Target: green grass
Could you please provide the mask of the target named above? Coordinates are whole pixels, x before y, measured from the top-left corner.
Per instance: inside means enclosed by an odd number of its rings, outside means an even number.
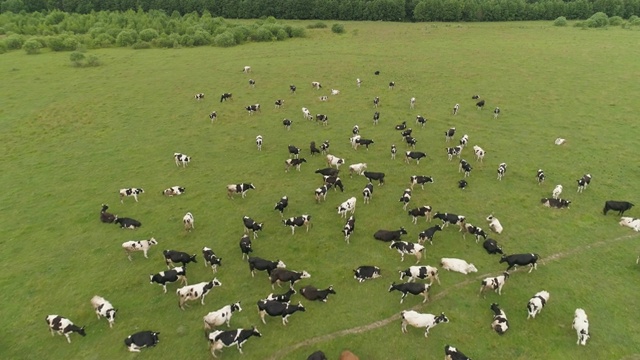
[[[603,201],[611,199],[639,202],[635,188],[639,109],[637,79],[640,74],[636,31],[617,29],[581,31],[545,23],[448,24],[346,23],[344,35],[334,35],[330,29],[308,30],[309,38],[223,49],[144,50],[110,49],[91,51],[105,64],[95,68],[73,68],[66,52],[30,56],[16,50],[2,55],[0,99],[2,161],[0,206],[4,265],[0,276],[5,334],[0,358],[146,359],[211,358],[202,331],[202,315],[240,299],[245,310],[232,318],[232,327],[258,326],[264,337],[246,342],[243,356],[231,347],[222,354],[223,359],[302,359],[318,348],[334,359],[344,347],[367,359],[441,358],[444,344],[452,344],[477,359],[621,359],[640,353],[639,327],[635,320],[637,236],[617,224],[618,216],[601,216]],[[486,299],[476,297],[481,277],[502,272],[506,268],[469,238],[464,241],[455,228],[438,233],[422,264],[436,265],[441,257],[458,257],[473,261],[480,271],[472,276],[442,272],[442,285],[432,288],[434,301],[421,307],[419,297],[410,297],[400,306],[398,293],[387,294],[388,285],[413,261],[400,262],[399,255],[371,238],[375,230],[407,227],[411,242],[428,224],[413,225],[398,201],[412,174],[434,175],[436,182],[415,190],[410,206],[431,205],[435,210],[465,214],[471,223],[486,227],[485,216],[494,212],[506,229],[495,237],[508,252],[538,252],[543,258],[537,272],[512,274],[501,297],[489,293]],[[252,279],[238,248],[244,214],[266,224],[254,246],[254,255],[285,260],[290,269],[309,271],[313,277],[300,285],[334,286],[337,292],[326,304],[303,301],[308,311],[293,315],[285,328],[276,317],[261,325],[254,303],[272,291],[263,272]],[[164,296],[161,287],[147,283],[148,274],[163,270],[162,249],[175,249],[197,254],[207,245],[225,260],[216,277],[224,284],[208,295],[205,306],[194,303],[185,311],[178,310],[174,284]],[[315,204],[312,191],[322,183],[313,170],[325,166],[321,157],[308,158],[300,172],[283,173],[288,143],[308,150],[309,141],[331,140],[330,152],[352,163],[367,162],[370,170],[387,172],[387,184],[376,188],[371,205],[364,205],[360,194],[366,179],[350,179],[343,169],[344,193],[330,191],[325,204]],[[297,343],[390,318],[415,305],[420,312],[445,312],[452,323],[437,326],[426,341],[418,328],[402,336],[399,321],[347,336],[331,336],[298,349]],[[443,132],[453,126],[487,151],[484,164],[475,164],[467,190],[457,190],[457,162],[447,162]],[[393,126],[402,121],[412,125],[419,149],[430,155],[418,165],[389,159],[390,144],[406,150]],[[49,335],[43,317],[57,313],[88,327],[85,339],[72,334],[72,344]],[[285,216],[312,214],[314,227],[292,236],[272,207],[285,193],[291,200]],[[147,329],[161,332],[159,346],[136,355],[127,353],[122,341],[128,334]],[[350,196],[358,197],[356,230],[347,246],[340,232],[344,223],[334,208]],[[109,203],[111,212],[140,220],[144,227],[134,232],[98,222],[100,203]],[[571,323],[575,307],[585,307],[591,322],[592,338],[586,347],[577,347]],[[120,310],[113,329],[95,317],[89,301],[95,293],[105,297]],[[160,241],[145,260],[138,252],[130,263],[119,246],[123,241],[153,237]],[[513,327],[503,338],[490,331],[490,302],[500,302]],[[565,185],[564,197],[573,201],[570,210],[543,209],[538,199],[549,196],[556,183]],[[551,292],[551,300],[538,319],[526,321],[526,301],[543,288]],[[351,269],[368,263],[382,267],[383,278],[359,285],[352,279]],[[359,123],[362,135],[376,141],[369,151],[351,149],[348,140],[352,126]],[[242,199],[227,200],[225,184],[253,181],[257,188]],[[213,274],[200,263],[187,267],[190,284],[211,279]],[[117,193],[122,187],[144,187],[139,204],[128,198],[120,205]],[[331,117],[327,128],[302,119],[300,107]],[[584,194],[575,194],[575,180],[589,172],[594,180]],[[165,199],[159,192],[175,184],[187,187],[185,196]],[[177,169],[171,157],[175,151],[193,156],[188,169]],[[188,210],[194,214],[196,230],[185,235],[180,219]],[[381,96],[381,124],[372,126],[372,98]],[[252,66],[256,89],[249,88],[242,66]],[[485,110],[476,110],[471,96],[478,93],[488,102]],[[503,161],[509,165],[504,181],[496,181],[496,168]],[[548,181],[539,187],[534,179],[537,168],[544,168]],[[249,117],[243,106],[260,102],[262,112]],[[342,93],[321,104],[317,98],[339,88]],[[418,113],[430,120],[424,129],[413,126]],[[264,138],[263,152],[257,152],[253,139],[260,133]],[[234,101],[220,104],[221,92],[234,92]],[[285,116],[295,121],[290,132],[280,123]],[[455,103],[461,103],[460,114],[453,118],[449,112]],[[323,91],[311,90],[310,81],[322,81]],[[211,126],[207,114],[216,109],[218,121]],[[552,145],[558,136],[569,139],[563,147]],[[283,109],[273,109],[275,99],[286,99]],[[502,116],[494,121],[491,112],[498,105]],[[205,92],[206,100],[195,102],[194,93]],[[415,111],[408,108],[411,96],[418,98]],[[568,254],[554,261],[544,261],[558,252]],[[592,244],[632,235],[599,247]],[[288,93],[288,84],[299,86],[295,96]],[[357,76],[364,80],[360,90],[354,85]],[[396,90],[387,90],[388,81],[396,81]],[[472,160],[470,148],[462,156]]]

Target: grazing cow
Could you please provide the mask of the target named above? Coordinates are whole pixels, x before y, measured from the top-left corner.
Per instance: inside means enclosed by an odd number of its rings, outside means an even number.
[[[471,360],[470,358],[465,355],[465,354],[458,350],[454,347],[449,345],[445,345],[445,360]]]
[[[300,291],[301,295],[308,300],[313,301],[319,300],[317,301],[327,302],[329,294],[337,294],[331,285],[326,289],[321,290],[311,285],[303,287]]]
[[[335,89],[331,89],[331,95],[336,95],[340,94],[340,90]]]
[[[109,205],[103,204],[102,205],[102,206],[100,214],[100,218],[101,222],[106,223],[113,223],[117,217],[117,216],[107,212],[108,206]]]
[[[527,319],[531,318],[535,318],[536,315],[541,312],[542,308],[545,306],[548,301],[550,296],[547,291],[540,291],[533,296],[529,301],[527,305],[528,315]]]
[[[476,159],[478,161],[482,162],[485,154],[485,151],[480,147],[476,145],[474,145],[473,148]]]
[[[406,310],[401,312],[402,323],[401,327],[402,333],[408,333],[407,324],[417,328],[425,328],[424,337],[428,337],[429,330],[435,326],[440,323],[448,323],[449,319],[445,315],[443,311],[440,315],[427,314],[419,313],[415,311],[411,310]]]
[[[172,283],[180,281],[182,285],[188,285],[186,274],[186,267],[178,267],[165,271],[160,272],[156,274],[149,274],[150,284],[156,283],[162,286],[165,294],[168,292],[166,287],[167,283]]]
[[[259,136],[256,136],[256,144],[259,151],[261,151],[263,141],[263,137],[261,135],[257,135]]]
[[[422,176],[418,175],[414,175],[410,177],[410,186],[413,191],[413,189],[414,185],[419,184],[423,190],[424,188],[424,184],[429,183],[433,183],[434,181],[433,177],[427,176],[422,175]]]
[[[171,197],[174,196],[182,195],[185,191],[186,189],[185,187],[177,186],[173,186],[171,187],[166,189],[162,191],[162,195]]]
[[[197,263],[196,254],[190,255],[188,253],[172,250],[164,250],[163,255],[168,269],[171,269],[171,265],[175,267],[174,263],[181,263],[183,267],[190,262]]]
[[[337,170],[338,168],[339,170],[339,166],[345,163],[345,159],[336,157],[336,156],[329,154],[326,157],[326,161],[328,166],[331,167],[335,165]]]
[[[306,226],[306,229],[308,233],[309,229],[311,217],[310,215],[303,215],[296,217],[292,217],[283,221],[284,226],[290,226],[292,231],[292,236],[295,232],[295,228],[298,227]]]
[[[284,196],[275,204],[274,209],[274,210],[278,210],[280,213],[281,217],[283,217],[283,213],[285,209],[288,205],[288,197],[286,196]]]
[[[232,95],[232,93],[223,93],[222,95],[221,93],[220,102],[221,102],[229,100],[233,100]]]
[[[463,189],[463,190],[467,187],[468,183],[466,180],[463,179],[458,181],[458,188]]]
[[[452,271],[459,272],[463,274],[467,274],[472,272],[476,272],[478,271],[474,264],[469,263],[461,259],[453,258],[442,258],[440,262],[442,268],[446,269],[448,271]]]
[[[258,235],[257,232],[262,230],[263,228],[263,223],[258,223],[256,222],[251,218],[247,216],[243,216],[242,220],[245,228],[244,231],[246,233],[251,232],[249,231],[253,232],[253,237],[257,239]]]
[[[482,109],[483,109],[485,104],[485,100],[483,100],[485,99],[481,100],[476,103],[477,109],[481,110]]]
[[[453,138],[455,134],[456,129],[457,128],[453,127],[445,131],[445,138],[446,142],[448,142],[453,139]]]
[[[367,164],[365,163],[356,163],[358,164],[353,164],[349,166],[350,177],[352,177],[353,173],[355,173],[358,175],[362,175],[362,174],[367,168]]]
[[[338,191],[337,190],[339,187],[342,193],[344,190],[344,186],[340,178],[336,176],[323,176],[324,182],[328,187],[334,186],[334,191]]]
[[[379,121],[380,115],[380,113],[376,111],[373,116],[373,121],[374,125],[377,125]],[[375,105],[375,101],[374,99],[374,103]]]
[[[191,157],[181,153],[174,153],[174,159],[177,167],[180,167],[181,165],[184,167],[185,167],[190,163],[191,159]]]
[[[405,130],[407,128],[406,121],[404,121],[400,124],[395,126],[395,130],[400,130],[398,131]]]
[[[378,99],[380,98],[376,96],[373,100],[374,107],[377,108],[378,108],[380,99]],[[377,124],[377,121],[376,122]]]
[[[346,218],[348,212],[351,212],[352,216],[355,212],[356,206],[356,201],[357,201],[356,197],[352,197],[345,201],[337,207],[338,214],[341,215],[342,218]]]
[[[320,82],[319,82],[313,81],[315,82],[311,82],[311,86],[317,90],[321,89],[322,87]]]
[[[134,197],[135,201],[138,202],[138,200],[137,196],[144,193],[144,190],[141,188],[125,188],[119,190],[120,200],[122,204],[123,202],[123,198],[126,197]]]
[[[214,274],[217,272],[217,266],[220,265],[221,267],[221,262],[222,258],[217,257],[216,255],[211,248],[207,247],[203,247],[202,251],[204,260],[204,264],[206,268],[206,266],[210,266],[211,267]]]
[[[275,108],[279,108],[284,105],[284,100],[282,99],[277,99],[279,100],[275,100],[274,105],[275,103]]]
[[[134,230],[140,227],[141,227],[141,223],[138,221],[134,219],[125,217],[123,218],[117,218],[117,216],[114,222],[114,223],[118,225],[123,229],[130,229]]]
[[[470,137],[466,134],[464,134],[462,138],[459,141],[460,147],[464,148],[468,144],[469,138]]]
[[[302,158],[295,158],[293,159],[289,159],[285,160],[285,172],[288,172],[291,167],[295,167],[299,172],[300,170],[301,164],[307,162],[306,159]]]
[[[498,107],[496,107],[493,112],[494,116],[494,119],[497,119],[500,113],[500,108]]]
[[[502,248],[497,243],[494,239],[488,238],[483,242],[483,246],[485,250],[486,250],[488,254],[502,254],[504,255]]]
[[[636,231],[640,231],[640,219],[629,217],[621,217],[621,219],[619,223],[619,225],[624,226],[626,226]]]
[[[367,205],[370,201],[372,197],[374,188],[372,183],[368,183],[363,190],[363,202]]]
[[[420,124],[423,128],[426,125],[427,119],[426,119],[422,116],[421,115],[417,115],[416,119],[416,123]]]
[[[395,87],[395,82],[393,81],[392,80],[389,84],[389,89],[394,89]]]
[[[414,97],[413,96],[410,100],[410,109],[414,109],[416,101],[416,98]]]
[[[493,290],[501,296],[501,290],[506,281],[509,277],[509,273],[504,271],[503,275],[498,276],[494,277],[488,277],[482,280],[480,289],[479,294],[480,295],[484,294],[485,291],[489,289]],[[482,297],[486,298],[486,294]]]
[[[392,144],[391,149],[391,158],[394,159],[396,158],[397,150],[397,148],[395,144]]]
[[[147,240],[131,241],[123,242],[122,247],[127,255],[128,259],[132,262],[131,252],[138,251],[142,251],[145,258],[148,258],[147,253],[150,247],[158,244],[155,238],[151,237],[151,238]]]
[[[412,147],[414,150],[417,143],[417,139],[409,135],[409,136],[404,137],[405,143],[406,141],[407,146]]]
[[[296,88],[296,86],[292,84],[288,87],[290,88],[290,92],[295,94]]]
[[[498,234],[502,234],[503,228],[499,220],[492,215],[494,214],[490,214],[486,219],[489,223],[489,228],[494,232]]]
[[[361,86],[362,80],[359,78],[356,79],[357,87],[360,88]]]
[[[98,318],[103,317],[109,322],[110,329],[114,325],[116,314],[118,310],[114,308],[112,304],[101,296],[96,295],[91,298],[91,303],[95,311]]]
[[[375,233],[374,234],[374,239],[386,242],[398,241],[401,240],[401,236],[404,234],[408,234],[404,227],[402,227],[398,230],[393,231],[387,230],[379,230]]]
[[[433,238],[436,232],[442,230],[443,226],[439,225],[436,225],[425,230],[419,234],[419,236],[418,240],[420,244],[424,244],[425,241],[429,241],[432,246],[433,242]]]
[[[326,154],[330,145],[330,144],[329,140],[325,140],[320,146],[320,151],[321,149],[322,154]]]
[[[317,203],[318,203],[322,200],[326,200],[326,197],[328,190],[331,186],[330,184],[326,184],[316,189],[315,190],[315,198]]]
[[[216,111],[212,111],[209,115],[211,122],[212,125],[216,119],[217,121],[217,113]]]
[[[490,308],[494,313],[493,321],[491,325],[492,329],[500,335],[502,335],[507,331],[509,327],[509,323],[505,313],[499,306],[497,303],[493,303]]]
[[[194,98],[199,101],[200,100],[204,99],[205,95],[204,93],[199,93],[195,94]]]
[[[403,194],[399,200],[399,201],[403,203],[403,210],[407,211],[406,210],[406,209],[411,199],[411,189],[405,189],[403,193]]]
[[[384,181],[385,173],[379,172],[375,172],[365,171],[361,174],[364,175],[368,180],[370,184],[374,180],[376,180],[380,183],[377,185],[384,185]]]
[[[427,153],[422,152],[406,151],[405,154],[405,161],[408,165],[409,164],[411,159],[416,160],[416,164],[419,164],[420,160],[428,155],[425,154]]]
[[[421,295],[425,298],[422,303],[428,302],[428,291],[431,286],[430,284],[416,283],[412,283],[412,282],[397,284],[394,281],[389,288],[389,292],[396,290],[402,292],[402,295],[400,303],[402,304],[404,300],[408,293],[415,295]]]
[[[322,124],[326,126],[328,123],[328,116],[323,114],[316,114],[316,118],[315,116],[316,121],[318,121],[322,122]]]
[[[588,317],[586,313],[583,309],[579,308],[575,310],[574,319],[572,323],[572,328],[576,330],[577,335],[578,339],[576,343],[585,346],[587,341],[590,337],[589,330],[589,324]]]
[[[70,336],[71,333],[75,332],[82,336],[86,336],[84,328],[86,327],[79,327],[77,326],[67,318],[57,315],[48,315],[45,319],[50,329],[52,336],[54,336],[56,331],[60,335],[64,335],[69,343],[71,343]]]
[[[351,235],[355,229],[355,218],[352,214],[347,221],[343,228],[343,233],[345,236],[345,240],[349,245],[350,241],[349,240]]]
[[[543,198],[542,197],[541,202],[545,207],[553,207],[561,209],[562,208],[569,208],[571,201],[569,200],[563,199]]]
[[[298,292],[294,289],[290,288],[287,292],[280,294],[270,293],[265,300],[272,301],[277,301],[283,303],[287,303],[292,299],[290,298]]]
[[[425,221],[429,221],[431,220],[431,216],[432,208],[429,206],[425,205],[408,211],[408,215],[412,216],[412,223],[417,224],[418,218],[421,217],[425,217]]]
[[[274,261],[266,260],[262,258],[258,257],[248,257],[249,269],[253,278],[255,271],[266,271],[269,276],[273,270],[277,268],[286,268],[286,264],[279,259]]]
[[[618,211],[618,215],[623,216],[625,211],[629,210],[635,205],[631,203],[626,201],[616,201],[608,200],[610,201],[606,201],[603,210],[603,214],[606,215],[609,210]]]
[[[243,261],[245,257],[249,258],[249,254],[253,251],[252,247],[252,243],[249,236],[245,234],[245,236],[244,234],[240,240],[239,245],[239,246],[241,250]]]
[[[453,115],[457,115],[457,114],[459,110],[460,105],[457,103],[456,103],[453,108]]]
[[[465,159],[461,159],[459,163],[459,172],[464,171],[464,176],[465,178],[471,175],[470,174],[470,173],[473,168]]]
[[[251,67],[249,66],[244,66],[243,71],[245,73],[250,73],[251,71]]]
[[[374,141],[371,139],[365,139],[359,138],[355,140],[356,146],[356,150],[358,146],[356,145],[364,145],[368,151],[368,147],[372,144],[374,144]]]
[[[254,79],[249,79],[248,82],[250,86],[250,87],[254,88],[256,83]]]
[[[401,132],[401,136],[404,138],[406,138],[406,137],[411,135],[412,133],[412,129],[410,128],[409,128],[405,129],[405,130]]]
[[[449,224],[453,225],[457,225],[460,227],[460,231],[464,230],[464,225],[466,220],[465,216],[448,213],[442,213],[436,212],[433,217],[433,218],[440,219],[442,222],[442,226],[446,228]]]
[[[379,267],[375,266],[364,265],[357,268],[353,270],[354,274],[354,279],[361,283],[369,279],[373,279],[381,277],[381,271]]]
[[[391,249],[396,249],[401,256],[401,261],[404,261],[404,255],[407,254],[416,256],[416,265],[421,259],[423,254],[424,246],[418,243],[411,243],[404,241],[393,241],[389,247]]]
[[[303,107],[302,110],[303,114],[303,118],[307,120],[312,120],[313,118],[309,109],[305,107]]]
[[[299,157],[301,150],[301,149],[293,145],[288,145],[288,149],[289,155],[293,158],[299,158]]]
[[[204,305],[204,300],[206,296],[213,288],[217,286],[221,286],[223,284],[215,278],[208,282],[202,282],[197,284],[185,286],[176,290],[176,294],[178,295],[179,299],[179,307],[184,311],[184,306],[187,301],[197,300],[200,299],[201,301],[201,305]]]
[[[503,255],[499,263],[507,262],[509,266],[505,271],[509,271],[510,269],[518,266],[522,266],[529,265],[530,269],[528,273],[531,273],[534,269],[537,270],[537,262],[539,259],[539,254],[527,253],[525,254],[521,254]]]
[[[404,280],[404,277],[409,277],[408,282],[410,283],[418,279],[424,280],[425,279],[429,279],[432,286],[434,279],[440,284],[438,273],[438,269],[434,267],[426,265],[427,266],[412,266],[404,270],[399,271],[400,275],[400,280]]]
[[[203,317],[204,328],[208,330],[215,327],[220,326],[226,323],[227,327],[229,327],[231,318],[234,312],[241,312],[242,310],[239,300],[237,302],[227,305],[215,311],[209,313]]]
[[[497,171],[497,179],[500,180],[504,177],[505,173],[506,173],[507,165],[506,163],[501,163],[498,168]]]
[[[474,95],[473,94],[472,99],[476,100],[480,98],[480,95]]]
[[[183,224],[186,231],[190,231],[196,228],[194,222],[195,224],[194,218],[191,212],[188,212],[184,215],[183,220]]]
[[[306,360],[328,360],[326,356],[323,351],[318,350],[308,356]],[[358,87],[360,87],[360,83],[358,81]]]
[[[233,184],[227,185],[227,194],[230,199],[232,199],[234,194],[236,194],[240,193],[242,198],[245,198],[247,190],[256,189],[254,185],[251,183],[241,183],[239,184]]]
[[[590,183],[592,176],[589,174],[585,174],[582,178],[577,180],[578,186],[578,188],[577,192],[583,192],[583,191]]]
[[[272,288],[274,290],[274,284],[278,284],[279,288],[281,286],[281,282],[290,282],[290,288],[293,288],[294,284],[302,279],[306,279],[312,276],[306,271],[299,272],[288,270],[284,268],[277,268],[272,270],[269,276]]]
[[[242,329],[224,331],[215,331],[207,335],[207,339],[209,340],[211,353],[215,359],[216,356],[216,351],[221,350],[225,347],[236,345],[240,354],[243,354],[242,349],[243,344],[252,336],[261,337],[262,335],[255,326],[248,330]]]
[[[316,145],[315,141],[311,141],[310,144],[310,153],[313,157],[316,154],[320,154],[321,152],[316,146]]]
[[[291,124],[292,126],[292,121],[289,119],[285,118],[282,123],[286,130],[290,130]]]
[[[538,169],[536,176],[536,178],[538,182],[539,185],[543,183],[545,179],[545,175],[543,170],[542,169]]]
[[[257,303],[258,308],[260,317],[263,323],[266,324],[265,315],[276,316],[281,316],[283,325],[287,326],[286,325],[288,322],[288,317],[298,311],[304,312],[305,310],[304,306],[300,302],[296,305],[292,305],[288,302],[285,303],[277,301],[263,300],[259,300]]]
[[[252,104],[254,105],[249,105],[244,108],[248,111],[249,115],[251,115],[255,112],[257,111],[261,111],[260,108],[260,104]]]
[[[126,346],[130,352],[140,352],[140,349],[148,347],[152,347],[156,346],[159,341],[159,336],[160,332],[146,331],[141,331],[128,336],[124,341]]]
[[[453,147],[446,147],[445,149],[447,153],[448,159],[450,161],[452,160],[453,156],[457,156],[460,157],[463,147],[461,146],[457,146]]]
[[[556,146],[557,145],[562,145],[566,143],[566,139],[562,138],[558,137],[560,138],[556,138],[554,142]]]

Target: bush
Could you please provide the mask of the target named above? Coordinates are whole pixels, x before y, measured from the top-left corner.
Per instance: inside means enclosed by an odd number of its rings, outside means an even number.
[[[15,34],[8,36],[5,40],[5,44],[8,50],[14,50],[21,49],[24,43],[24,40],[22,36],[17,34]]]
[[[287,32],[283,29],[279,29],[276,34],[276,38],[278,41],[282,41],[287,39],[289,36]]]
[[[236,40],[233,33],[229,31],[228,31],[218,35],[214,38],[214,43],[216,46],[223,47],[228,47],[235,46],[236,44]]]
[[[157,38],[159,34],[156,30],[151,28],[148,28],[141,31],[140,30],[139,37],[143,42],[150,42]]]
[[[71,36],[67,37],[63,40],[63,42],[64,50],[68,51],[72,51],[76,50],[79,44],[79,42],[75,37]]]
[[[299,26],[295,26],[293,27],[292,27],[289,33],[290,38],[291,37],[295,37],[302,38],[306,36],[306,33],[304,28]]]
[[[609,25],[614,26],[619,26],[623,24],[624,22],[624,20],[619,16],[613,16],[609,18]]]
[[[253,41],[261,42],[265,42],[274,40],[274,36],[270,30],[264,27],[260,27],[253,33],[251,37]]]
[[[116,45],[117,45],[122,47],[131,46],[137,42],[138,38],[137,32],[134,30],[130,29],[126,29],[121,31],[116,38]]]
[[[89,55],[87,58],[86,66],[94,67],[98,66],[102,64],[101,62],[96,55]]]
[[[34,39],[29,39],[24,43],[22,47],[25,51],[27,54],[31,55],[40,53],[40,50],[43,46],[38,40]]]
[[[133,50],[134,49],[147,49],[151,48],[151,44],[148,42],[143,41],[139,41],[132,45]]]
[[[589,27],[596,28],[606,27],[609,23],[609,19],[607,15],[606,14],[602,12],[598,12],[591,16],[587,21]]]
[[[332,32],[337,34],[341,34],[345,32],[344,25],[337,23],[336,23],[332,25],[331,30]]]
[[[155,46],[161,48],[172,48],[173,46],[173,39],[170,39],[168,36],[164,35],[153,40],[154,47]]]
[[[307,28],[312,29],[322,29],[327,28],[327,25],[325,23],[321,22],[316,22],[316,23],[308,25],[307,24]]]
[[[0,54],[3,54],[7,52],[7,47],[5,43],[6,42],[0,41]]]
[[[80,52],[75,51],[70,54],[70,60],[74,66],[79,67],[81,67],[83,64],[84,59],[85,61],[85,56],[84,54]]]
[[[115,38],[107,33],[103,33],[96,36],[93,42],[95,46],[104,48],[107,47],[111,47],[115,42]]]
[[[630,17],[628,21],[630,25],[635,26],[640,26],[640,17],[634,15]]]
[[[560,16],[554,20],[554,26],[565,26],[567,25],[567,21],[566,17],[562,16]]]

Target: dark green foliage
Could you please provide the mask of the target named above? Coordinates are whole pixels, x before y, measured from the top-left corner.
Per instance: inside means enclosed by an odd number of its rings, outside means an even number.
[[[561,17],[556,18],[554,22],[554,26],[565,26],[567,25],[567,21],[566,17],[562,16],[559,16]]]
[[[139,41],[132,45],[133,50],[134,49],[147,49],[151,48],[151,44],[149,42],[143,41]]]
[[[332,32],[333,32],[337,34],[341,34],[345,32],[344,25],[342,24],[337,23],[333,24],[331,28]]]
[[[327,28],[327,25],[325,23],[321,22],[317,22],[312,24],[307,25],[307,28],[312,29],[318,29]]]
[[[30,55],[36,54],[40,53],[40,51],[43,46],[39,41],[34,38],[28,40],[24,43],[22,47],[25,52]]]

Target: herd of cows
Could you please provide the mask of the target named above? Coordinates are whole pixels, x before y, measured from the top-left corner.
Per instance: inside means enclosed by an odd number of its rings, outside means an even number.
[[[401,292],[401,305],[409,294],[423,297],[423,304],[429,300],[429,291],[434,282],[440,283],[437,267],[419,264],[425,251],[424,242],[433,243],[434,236],[451,225],[465,236],[469,233],[490,254],[501,254],[500,263],[506,263],[507,267],[501,275],[488,277],[481,281],[480,296],[492,290],[501,295],[503,287],[510,277],[510,271],[518,266],[530,266],[529,273],[536,269],[540,255],[531,253],[505,254],[495,239],[489,238],[491,233],[500,234],[504,230],[501,222],[492,214],[487,217],[488,231],[471,224],[465,215],[434,211],[429,205],[410,209],[413,187],[435,182],[431,176],[415,174],[398,200],[416,225],[419,218],[441,222],[419,233],[418,242],[402,241],[402,236],[408,233],[403,226],[397,230],[378,229],[373,235],[374,239],[389,244],[389,248],[398,252],[403,262],[406,255],[415,256],[416,264],[400,272],[401,283],[392,282],[387,292]],[[312,277],[307,271],[290,271],[280,259],[265,259],[252,255],[252,236],[255,240],[264,225],[245,215],[243,221],[245,232],[239,243],[243,261],[247,260],[252,278],[257,270],[266,272],[272,287],[288,282],[289,288],[285,293],[272,293],[256,302],[260,319],[265,325],[267,316],[280,317],[283,325],[287,324],[291,316],[306,309],[301,301],[292,302],[292,296],[298,294],[310,301],[327,301],[328,297],[336,292],[332,285],[323,290],[310,285],[295,289],[298,281]],[[150,283],[160,285],[167,294],[167,284],[179,283],[183,286],[176,290],[179,307],[183,310],[189,301],[200,301],[203,306],[208,293],[223,285],[218,279],[187,285],[187,265],[198,262],[198,256],[175,250],[163,250],[167,270],[149,276]],[[250,338],[263,336],[257,328],[224,330],[217,329],[223,325],[230,326],[232,315],[243,310],[238,300],[202,317],[211,353],[215,357],[224,347],[235,346],[241,354],[242,347]],[[315,199],[318,204],[324,201],[330,188],[344,190],[339,167],[345,164],[345,160],[329,153],[331,143],[327,140],[317,147],[315,142],[309,143],[310,156],[321,155],[328,166],[314,171],[323,178],[323,185],[315,190]],[[401,314],[401,331],[407,332],[407,325],[424,329],[424,337],[437,324],[450,322],[445,314],[427,314],[405,309]],[[369,180],[362,190],[363,203],[371,202],[375,188],[374,181],[380,186],[385,185],[385,173],[368,171],[366,162],[348,165],[349,176],[360,175]],[[448,159],[459,158],[459,171],[464,177],[458,184],[459,189],[465,189],[474,165],[460,157],[463,149],[468,146],[468,134],[463,134],[457,146],[445,147]],[[63,334],[70,344],[70,333],[86,336],[85,328],[75,325],[70,319],[57,315],[48,315],[46,321],[51,333]],[[357,227],[355,214],[357,199],[354,195],[337,207],[337,213],[346,221],[342,231],[346,244]],[[158,345],[160,332],[148,330],[132,334],[124,339],[125,346],[132,352]],[[290,227],[293,235],[297,228],[305,227],[309,231],[312,218],[309,214],[283,218],[289,199],[284,195],[273,207],[282,217],[282,225]],[[405,162],[418,161],[426,156],[425,152],[414,151],[417,141],[412,135],[412,130],[403,122],[395,127],[410,150],[404,151]],[[106,318],[110,327],[114,326],[117,310],[106,298],[96,295],[90,301],[98,318]],[[103,203],[99,219],[104,223],[116,224],[124,229],[138,229],[142,224],[137,220],[108,213],[109,206]],[[578,344],[585,345],[590,336],[587,313],[579,307],[574,313],[573,328],[577,332]],[[441,269],[467,274],[479,271],[473,264],[463,259],[442,257],[439,264]],[[141,251],[146,259],[151,248],[159,244],[154,238],[124,242],[122,246],[128,259],[132,261],[132,253]],[[506,313],[497,303],[492,303],[490,309],[493,313],[491,328],[500,335],[508,331],[509,323]],[[535,318],[549,301],[550,294],[544,290],[534,293],[527,305],[528,318]],[[360,283],[381,277],[382,269],[373,265],[363,265],[353,270],[353,277]],[[288,146],[289,157],[285,162],[285,172],[294,169],[301,172],[301,166],[308,161],[301,157],[303,150],[293,145]],[[540,199],[543,206],[555,208],[568,208],[572,201],[560,198],[563,188],[558,184],[549,198]],[[227,195],[230,200],[237,195],[245,199],[249,190],[257,189],[253,183],[227,184]],[[216,274],[222,261],[210,247],[202,247],[202,261]],[[376,142],[361,137],[358,125],[352,128],[349,140],[353,149],[363,146],[367,149]],[[629,201],[605,201],[603,212],[616,211],[621,216],[634,205]],[[124,188],[119,191],[120,201],[131,198],[137,202],[145,192],[143,188]],[[445,359],[457,360],[470,359],[454,346],[445,345]],[[303,119],[327,125],[330,117],[324,114],[311,115],[309,109],[303,108]],[[620,224],[640,232],[640,219],[622,216]],[[172,186],[160,192],[162,196],[175,197],[185,193],[186,187]],[[192,157],[181,153],[174,153],[175,166],[187,168]],[[182,222],[186,231],[195,231],[195,216],[189,212],[184,215]],[[590,173],[577,180],[578,192],[585,190],[592,180]],[[473,151],[475,162],[483,162],[485,151],[475,144]],[[507,163],[500,163],[497,168],[497,180],[503,180],[507,172]],[[453,127],[445,131],[445,141],[447,145],[453,140],[457,130]],[[321,350],[309,355],[308,360],[328,359]],[[250,115],[261,110],[259,103],[245,107]],[[359,359],[354,353],[345,350],[339,359]],[[540,184],[545,181],[544,171],[540,168],[535,177]],[[484,107],[486,101],[475,94],[474,99],[478,108]],[[262,151],[263,137],[258,135],[255,141],[258,151]],[[415,123],[425,127],[427,120],[418,114]],[[222,93],[220,103],[234,98],[231,93]],[[291,129],[292,119],[283,119],[283,125],[287,131]],[[391,144],[391,158],[395,159],[399,147]],[[372,103],[374,110],[380,105],[380,97],[375,97]],[[453,107],[452,116],[458,115],[461,107],[457,104]],[[209,116],[213,125],[219,115],[214,111]],[[373,124],[378,124],[380,114],[374,111]],[[322,89],[321,83],[315,81],[310,84],[315,89]],[[205,93],[197,93],[194,98],[199,101],[205,98]],[[275,101],[276,109],[284,105],[283,98]],[[288,93],[295,94],[297,87],[290,84]],[[411,97],[409,107],[414,110],[416,99]],[[494,119],[501,113],[497,106],[493,111]],[[331,96],[339,96],[340,90],[332,89]],[[251,67],[245,66],[242,72],[251,74]],[[320,96],[319,101],[328,101],[328,96]],[[395,82],[389,82],[389,89],[394,90]],[[256,84],[252,78],[248,84],[254,88]],[[362,81],[358,78],[355,85],[360,88]]]

